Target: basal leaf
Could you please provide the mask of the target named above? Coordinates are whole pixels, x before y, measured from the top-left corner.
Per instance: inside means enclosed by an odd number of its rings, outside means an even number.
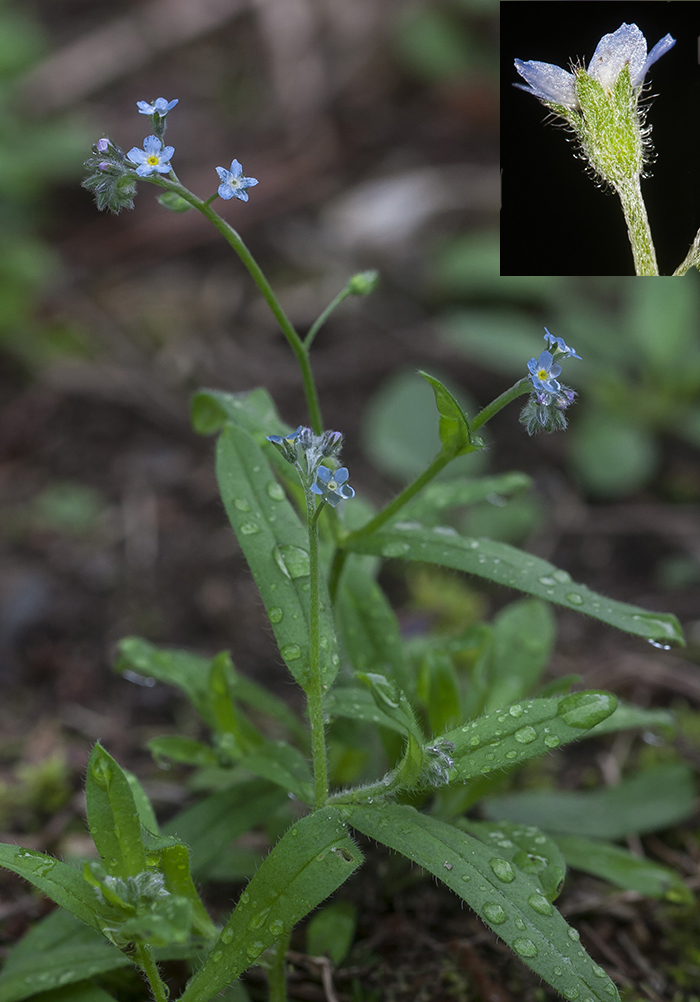
[[[456,399],[438,379],[420,370],[420,374],[431,385],[440,417],[439,430],[443,453],[451,457],[467,454],[483,447],[483,441],[477,436],[472,435],[467,416]]]
[[[242,426],[253,435],[258,434],[264,437],[271,434],[285,435],[293,430],[279,418],[274,401],[266,389],[261,387],[242,393],[229,393],[218,390],[201,389],[192,398],[190,411],[192,424],[195,431],[203,435],[210,435],[220,431],[224,424],[229,421]]]
[[[122,877],[136,876],[146,870],[146,859],[140,821],[130,784],[122,769],[98,742],[93,749],[88,763],[86,789],[88,822],[93,839],[107,872],[112,875]]]
[[[193,739],[182,737],[165,735],[151,739],[147,743],[148,749],[158,762],[169,759],[173,761],[202,767],[207,766],[216,766],[220,763],[218,757],[211,747]]]
[[[283,934],[291,930],[296,923],[340,886],[362,862],[362,855],[350,838],[337,810],[324,808],[295,822],[273,849],[243,892],[233,913],[203,966],[189,982],[182,997],[182,1002],[209,1002],[219,991],[236,978]]]
[[[508,820],[516,823],[536,825],[555,835],[570,835],[617,840],[632,834],[642,834],[667,828],[692,816],[696,803],[696,792],[692,771],[682,763],[655,766],[621,782],[618,786],[590,791],[557,791],[549,792],[527,791],[486,799],[481,805],[487,816],[494,820]]]
[[[539,681],[551,657],[556,635],[556,624],[550,606],[535,599],[522,599],[506,606],[493,620],[493,645],[489,662],[489,673],[484,710],[489,711],[509,704],[530,694]]]
[[[308,804],[314,804],[314,786],[313,777],[308,761],[299,750],[283,741],[274,742],[268,741],[240,760],[240,765],[257,775],[278,785],[290,792],[300,800]]]
[[[629,633],[662,643],[680,645],[685,643],[681,627],[675,615],[654,612],[632,605],[606,598],[583,585],[573,582],[569,574],[538,557],[502,542],[460,536],[452,527],[442,525],[428,530],[416,523],[398,523],[368,535],[352,532],[342,544],[350,551],[406,560],[416,560],[454,568],[533,595],[600,620]]]
[[[246,431],[234,425],[228,425],[220,436],[217,449],[217,477],[227,513],[261,594],[283,659],[294,677],[302,687],[308,684],[309,658],[308,615],[309,605],[309,559],[307,534],[278,481],[274,478],[263,452]],[[321,669],[324,687],[329,688],[337,673],[339,662],[327,588],[321,581],[320,632],[325,644],[321,649]]]
[[[385,803],[342,808],[343,814],[359,831],[399,852],[431,873],[467,902],[482,919],[531,968],[567,998],[591,998],[599,1002],[619,1000],[617,990],[603,969],[596,965],[580,945],[578,933],[570,927],[543,894],[537,881],[511,864],[504,856],[457,828],[403,805]]]
[[[324,709],[330,718],[342,717],[379,725],[395,731],[400,734],[406,734],[406,727],[400,722],[381,710],[377,705],[369,690],[356,687],[337,686],[333,688],[326,696],[324,700]]]
[[[601,878],[626,890],[633,890],[650,897],[664,898],[677,903],[693,903],[693,896],[676,872],[647,858],[636,856],[628,850],[604,841],[595,840],[573,835],[557,835],[556,841],[568,864],[574,868]]]
[[[454,822],[455,826],[469,833],[498,853],[541,885],[542,891],[549,901],[554,901],[560,892],[566,875],[566,860],[557,842],[533,826],[514,825],[508,822],[485,822],[462,818]]]

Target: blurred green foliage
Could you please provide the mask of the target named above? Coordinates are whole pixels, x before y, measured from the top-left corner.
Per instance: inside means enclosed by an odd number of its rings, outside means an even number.
[[[36,296],[57,271],[59,262],[40,233],[49,209],[46,197],[51,187],[61,179],[78,178],[88,133],[75,119],[40,117],[41,109],[31,110],[23,106],[19,85],[23,76],[45,53],[47,46],[41,30],[25,7],[0,0],[0,344],[32,368],[59,354],[84,350],[77,335],[56,324],[39,322],[35,314]]]
[[[394,36],[394,47],[401,61],[417,76],[429,84],[440,84],[464,77],[468,74],[495,75],[498,65],[496,44],[484,45],[483,18],[498,17],[499,4],[493,0],[434,0],[406,11],[398,21]]]

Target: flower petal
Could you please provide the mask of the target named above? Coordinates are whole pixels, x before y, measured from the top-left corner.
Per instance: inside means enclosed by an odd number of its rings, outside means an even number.
[[[172,157],[175,151],[174,147],[170,146],[166,146],[161,152],[160,156],[163,161],[169,161]]]
[[[349,478],[349,473],[348,469],[343,467],[336,470],[335,474],[334,479],[338,485],[344,484]]]
[[[629,64],[630,78],[634,87],[643,79],[643,69],[647,54],[647,45],[645,37],[636,24],[623,23],[615,32],[603,36],[598,44],[587,70],[590,76],[597,80],[606,91],[612,89],[625,65]]]
[[[218,194],[220,198],[224,200],[228,200],[233,197],[233,192],[231,188],[228,183],[222,183],[218,188]]]
[[[237,179],[241,177],[242,171],[242,166],[235,158],[231,163],[231,173],[233,177]]]
[[[127,155],[127,159],[129,159],[132,163],[141,164],[145,163],[147,156],[143,149],[135,147],[129,151]]]
[[[644,64],[641,74],[638,79],[632,78],[632,86],[635,87],[642,83],[649,69],[656,61],[676,44],[676,40],[668,33],[653,47]]]
[[[542,100],[556,103],[573,108],[578,107],[578,100],[575,89],[575,76],[556,65],[533,60],[524,62],[516,58],[514,62],[517,71],[527,82],[531,86],[515,85],[537,97]]]
[[[319,466],[317,472],[316,476],[318,481],[320,481],[326,486],[330,481],[332,476],[331,472],[327,467],[323,466]]]
[[[161,140],[154,135],[150,135],[144,139],[143,147],[147,155],[160,152],[162,145]]]

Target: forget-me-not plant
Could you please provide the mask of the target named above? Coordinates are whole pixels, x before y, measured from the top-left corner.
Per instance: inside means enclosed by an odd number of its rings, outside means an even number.
[[[134,146],[127,155],[128,159],[136,166],[136,174],[140,177],[148,177],[155,172],[165,174],[171,171],[170,160],[174,153],[174,146],[164,146],[158,137],[151,135],[144,139],[143,149]]]
[[[647,73],[653,64],[675,45],[675,39],[668,33],[647,53],[647,40],[636,24],[623,23],[617,30],[602,37],[588,66],[572,64],[570,72],[556,65],[535,60],[515,60],[515,69],[527,83],[515,85],[538,98],[548,109],[566,121],[577,138],[582,155],[599,179],[612,187],[620,198],[632,248],[636,275],[659,275],[656,257],[640,182],[650,152],[649,131],[645,126],[646,109],[640,105],[640,98]]]
[[[231,169],[227,170],[222,167],[216,167],[216,170],[221,180],[218,190],[219,197],[225,200],[235,197],[243,201],[248,201],[248,194],[246,189],[254,186],[258,184],[258,179],[243,176],[242,167],[238,160],[234,159],[231,164]]]

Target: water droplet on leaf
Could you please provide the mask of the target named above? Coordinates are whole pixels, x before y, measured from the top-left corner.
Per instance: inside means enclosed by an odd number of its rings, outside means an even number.
[[[246,499],[241,498],[237,498],[234,500],[234,504],[237,509],[244,512],[248,512],[252,509],[249,503]]]
[[[508,861],[499,857],[494,857],[489,860],[489,865],[498,879],[508,884],[514,880],[516,875],[514,869]]]
[[[500,904],[487,902],[483,906],[483,913],[486,919],[491,923],[495,925],[503,924],[507,919],[507,914]]]
[[[536,740],[538,735],[534,728],[528,725],[515,732],[514,736],[515,740],[522,744],[527,744]]]
[[[287,577],[294,579],[304,576],[308,576],[310,572],[310,566],[309,555],[307,551],[298,547],[288,544],[274,547],[273,554],[274,558],[278,566]]]
[[[281,501],[285,499],[285,492],[281,485],[276,481],[272,481],[267,484],[266,489],[268,496],[274,500]]]
[[[240,533],[247,536],[251,535],[256,534],[260,532],[260,527],[255,523],[251,522],[247,522],[240,525]]]
[[[280,653],[285,661],[294,661],[300,659],[301,655],[301,648],[295,644],[289,644],[281,648]]]
[[[283,610],[280,607],[274,606],[269,609],[268,615],[271,623],[276,624],[280,622],[283,618],[284,614]]]
[[[582,596],[579,593],[571,592],[566,594],[566,598],[569,603],[573,605],[579,606],[583,604],[584,600]]]
[[[514,941],[513,948],[518,955],[525,958],[533,958],[537,956],[538,950],[535,944],[530,939],[522,937],[517,937]]]
[[[547,898],[540,894],[534,893],[528,897],[528,903],[538,914],[550,916],[553,912],[553,907]]]

